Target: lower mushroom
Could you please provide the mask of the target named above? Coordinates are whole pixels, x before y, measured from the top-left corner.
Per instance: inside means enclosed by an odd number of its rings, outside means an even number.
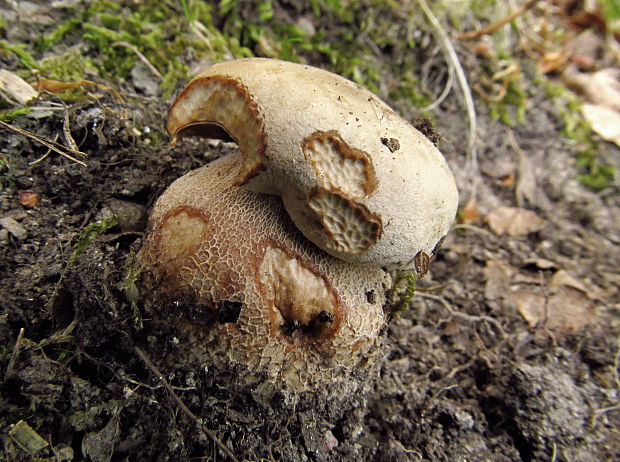
[[[240,381],[251,385],[261,381],[289,396],[310,390],[342,388],[349,392],[358,388],[361,379],[373,370],[385,319],[383,308],[385,290],[392,281],[383,269],[342,262],[315,247],[294,226],[277,197],[256,193],[234,186],[242,164],[239,154],[233,154],[217,160],[176,180],[159,199],[152,213],[144,246],[139,255],[141,263],[151,277],[144,278],[151,309],[158,310],[178,302],[190,308],[180,316],[171,317],[187,335],[193,352],[201,362],[221,368],[235,367],[241,371]]]

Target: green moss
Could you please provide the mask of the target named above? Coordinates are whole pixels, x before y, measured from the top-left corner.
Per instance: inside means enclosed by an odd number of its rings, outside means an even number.
[[[138,306],[138,302],[140,299],[140,292],[137,284],[142,271],[142,267],[138,262],[135,254],[131,252],[128,257],[127,263],[125,269],[125,276],[119,285],[120,288],[123,292],[130,303],[134,316],[134,325],[140,329],[143,327],[142,322],[142,318]]]
[[[613,184],[615,169],[609,165],[601,164],[598,159],[598,145],[593,139],[593,131],[581,115],[580,106],[580,101],[577,96],[562,85],[546,81],[545,88],[548,96],[555,104],[557,115],[563,126],[562,133],[568,138],[576,142],[581,148],[577,153],[577,164],[585,172],[578,177],[581,183],[595,190],[601,190]]]
[[[115,215],[110,218],[106,219],[87,225],[81,233],[73,246],[73,250],[60,276],[59,280],[56,284],[55,289],[47,305],[52,307],[55,302],[69,269],[75,266],[79,257],[87,250],[95,239],[111,228],[118,224],[118,219]]]
[[[19,60],[23,66],[29,69],[37,69],[38,65],[37,62],[32,55],[27,49],[28,47],[24,44],[12,44],[4,40],[0,40],[0,51],[6,52],[15,55]]]
[[[502,100],[498,102],[489,102],[489,112],[492,119],[498,120],[507,125],[512,126],[524,123],[526,119],[526,110],[527,94],[523,89],[520,80],[513,80],[508,83],[507,87],[506,94]]]
[[[61,55],[51,56],[40,61],[39,66],[39,70],[42,76],[49,79],[54,79],[67,82],[74,82],[86,78],[87,70],[95,68],[90,58],[84,56],[83,51],[78,47],[74,47],[67,52]]]
[[[45,35],[39,39],[36,43],[37,46],[40,50],[45,51],[51,49],[55,45],[61,41],[67,34],[78,29],[81,23],[78,19],[73,18],[62,23],[58,26],[51,32]]]
[[[9,123],[22,116],[28,114],[31,110],[31,108],[26,107],[20,108],[9,110],[4,111],[0,111],[0,120],[4,122]]]
[[[391,316],[393,319],[398,317],[409,308],[409,305],[415,295],[417,288],[417,278],[414,272],[401,272],[396,277],[392,288],[387,295],[392,304]]]
[[[620,3],[616,0],[599,0],[599,3],[602,5],[603,9],[604,18],[609,22],[620,20]]]
[[[16,184],[15,182],[15,178],[11,170],[10,164],[8,160],[4,155],[0,154],[0,189],[7,189],[11,190],[15,189]]]
[[[116,216],[93,223],[91,223],[83,230],[74,246],[74,249],[67,263],[67,268],[74,266],[79,256],[83,254],[90,246],[93,241],[108,230],[118,224],[118,220]]]

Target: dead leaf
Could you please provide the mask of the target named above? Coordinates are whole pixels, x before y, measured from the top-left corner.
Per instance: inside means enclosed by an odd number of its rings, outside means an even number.
[[[19,200],[20,204],[26,207],[35,207],[39,203],[41,198],[39,194],[32,191],[19,191]]]
[[[4,69],[0,69],[0,92],[5,93],[7,97],[14,100],[21,105],[25,105],[35,99],[39,95],[34,88],[20,77],[13,73]]]
[[[556,269],[557,267],[556,263],[552,261],[546,259],[540,258],[537,258],[533,259],[529,259],[525,261],[526,264],[535,266],[537,268],[544,270],[552,269]]]
[[[529,292],[523,292],[519,291],[506,294],[506,300],[515,304],[519,312],[526,321],[530,327],[536,326],[539,322],[545,318],[545,297],[542,295]]]
[[[538,216],[535,212],[517,207],[499,207],[490,212],[486,217],[486,221],[490,228],[495,234],[500,235],[507,234],[511,236],[524,236],[531,233],[540,231],[545,225],[546,221]]]
[[[576,71],[572,65],[563,73],[562,77],[565,83],[568,87],[581,93],[589,102],[607,107],[620,112],[620,69],[614,68],[608,68],[592,73],[585,73]]]
[[[597,316],[596,307],[585,284],[569,275],[565,270],[558,270],[546,286],[547,295],[521,290],[506,293],[505,297],[508,302],[514,304],[519,312],[532,328],[544,322],[544,327],[552,331],[567,334],[577,333],[580,329],[596,320]]]
[[[543,57],[539,60],[538,64],[538,68],[541,73],[546,74],[563,70],[567,64],[569,59],[569,52],[564,49],[562,50],[549,52],[545,53]]]
[[[464,208],[460,210],[458,222],[462,224],[469,224],[479,219],[480,215],[478,208],[476,198],[471,198],[466,204]]]
[[[501,299],[508,289],[508,285],[518,271],[515,267],[502,260],[491,260],[486,262],[486,266],[483,270],[486,279],[485,290],[485,298],[488,300],[494,300]]]
[[[576,279],[564,270],[558,270],[552,277],[547,286],[551,289],[557,289],[563,286],[574,288],[587,294],[588,290],[584,283]]]
[[[605,106],[596,104],[584,103],[581,108],[582,113],[589,126],[600,136],[607,141],[613,142],[620,147],[620,112]]]
[[[42,78],[39,78],[37,84],[37,88],[39,92],[46,91],[53,93],[60,93],[72,89],[80,87],[95,87],[101,90],[110,92],[122,103],[126,102],[124,100],[118,91],[111,87],[88,80],[81,80],[77,82],[66,82]]]

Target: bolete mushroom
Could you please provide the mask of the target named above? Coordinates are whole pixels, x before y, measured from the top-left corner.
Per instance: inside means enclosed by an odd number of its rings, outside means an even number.
[[[260,377],[277,389],[297,392],[327,387],[347,393],[360,385],[360,378],[372,372],[386,318],[383,307],[391,279],[383,267],[393,265],[423,273],[438,241],[446,234],[456,212],[457,194],[454,180],[441,154],[429,140],[372,94],[344,78],[310,66],[257,58],[215,64],[194,78],[179,95],[168,112],[167,128],[173,142],[187,135],[198,135],[236,140],[240,149],[176,180],[158,200],[152,212],[144,245],[138,257],[149,276],[144,283],[155,305],[163,298],[190,308],[175,322],[192,338],[193,352],[205,361],[225,367],[241,364],[245,383],[255,383]]]
[[[236,140],[242,156],[235,184],[255,192],[280,196],[288,213],[299,230],[321,249],[342,260],[378,266],[396,266],[406,269],[415,267],[414,256],[431,256],[436,245],[448,231],[457,209],[457,191],[454,179],[441,153],[428,139],[370,92],[344,78],[324,70],[305,65],[262,58],[249,58],[215,64],[196,76],[175,100],[168,113],[167,130],[174,142],[185,136],[198,134]]]
[[[327,387],[355,390],[360,382],[359,375],[370,373],[380,342],[380,333],[385,324],[384,293],[391,281],[387,273],[380,269],[340,261],[320,250],[301,235],[286,213],[279,198],[246,190],[233,184],[243,167],[239,153],[223,157],[176,180],[158,200],[151,215],[147,236],[139,258],[155,278],[143,284],[159,307],[180,304],[191,307],[176,323],[191,338],[192,352],[204,363],[226,368],[241,364],[240,383],[255,383],[261,374],[276,389],[292,394]]]

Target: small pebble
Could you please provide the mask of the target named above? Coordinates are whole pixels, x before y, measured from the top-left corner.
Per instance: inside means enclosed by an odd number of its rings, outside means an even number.
[[[27,230],[12,217],[5,217],[0,219],[0,226],[1,226],[16,238],[20,240],[25,239],[27,235]]]

